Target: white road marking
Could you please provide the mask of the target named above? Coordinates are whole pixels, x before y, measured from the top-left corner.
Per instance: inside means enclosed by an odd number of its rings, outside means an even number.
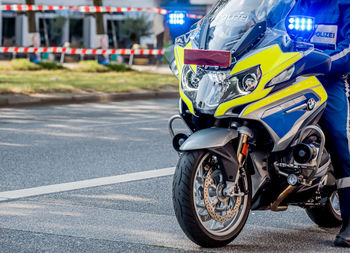
[[[0,202],[5,201],[22,198],[30,197],[47,194],[57,193],[75,190],[90,188],[94,187],[110,185],[115,184],[135,181],[155,178],[173,175],[176,167],[168,168],[146,171],[127,174],[115,176],[98,178],[80,181],[58,184],[18,190],[0,192]]]

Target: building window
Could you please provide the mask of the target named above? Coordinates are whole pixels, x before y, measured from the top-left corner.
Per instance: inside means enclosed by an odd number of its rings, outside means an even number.
[[[64,31],[65,27],[65,23],[67,22],[67,18],[62,16],[57,16],[53,18],[40,18],[39,21],[39,25],[40,39],[41,45],[50,46],[63,46],[64,43],[63,38]]]
[[[2,40],[2,45],[5,46],[14,46],[16,43],[15,27],[16,25],[15,17],[3,17],[2,26],[3,35]]]
[[[82,48],[84,43],[83,34],[83,18],[77,19],[73,18],[75,19],[70,19],[69,34],[70,47],[75,48]]]

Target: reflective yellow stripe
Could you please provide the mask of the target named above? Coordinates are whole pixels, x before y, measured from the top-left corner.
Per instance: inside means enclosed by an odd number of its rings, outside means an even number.
[[[313,89],[321,98],[321,103],[319,103],[319,105],[323,103],[327,100],[327,94],[317,78],[315,77],[310,77],[296,84],[278,92],[272,95],[253,104],[247,108],[245,110],[242,114],[242,116],[245,116],[265,106],[273,103],[284,98],[292,95],[304,90],[314,87]]]
[[[191,42],[187,44],[185,48],[179,47],[180,46],[175,46],[174,50],[175,54],[175,57],[179,75],[179,86],[180,96],[187,106],[189,110],[192,114],[195,114],[192,102],[184,93],[181,88],[182,70],[184,66],[184,50],[186,49],[190,49],[192,48],[192,44]],[[195,66],[191,66],[194,71],[196,71],[196,66],[194,65]]]
[[[235,66],[231,73],[231,75],[241,72],[255,66],[260,65],[262,73],[262,77],[259,85],[255,91],[260,91],[264,89],[265,85],[273,78],[280,73],[302,58],[302,53],[283,53],[278,45],[273,46],[269,47],[262,51],[252,55],[238,62]]]
[[[253,54],[242,60],[237,63],[231,73],[233,75],[246,70],[255,66],[260,66],[262,73],[262,77],[258,86],[252,94],[241,97],[225,103],[220,105],[215,113],[215,117],[219,117],[224,115],[230,108],[241,105],[256,101],[268,95],[272,88],[265,89],[266,84],[273,78],[288,68],[302,58],[303,54],[298,52],[294,53],[283,53],[278,45],[274,45],[265,49],[260,52]]]
[[[259,92],[257,92],[241,97],[225,103],[221,104],[218,108],[215,114],[215,117],[219,117],[224,115],[229,109],[239,105],[241,105],[249,103],[253,101],[255,101],[264,97],[270,92],[272,88],[268,88],[270,89],[266,89]]]
[[[328,98],[328,95],[326,91],[323,86],[320,85],[320,86],[314,88],[313,90],[320,96],[321,100],[320,105],[326,102]]]
[[[183,92],[180,88],[180,96],[187,106],[189,110],[193,115],[195,114],[192,102],[191,101]]]
[[[184,64],[183,65],[184,59],[184,48],[177,46],[175,46],[174,49],[175,56],[177,68],[178,68],[179,78],[179,79],[181,83],[181,78],[183,66]]]
[[[184,66],[184,50],[187,49],[192,49],[192,44],[191,42],[187,44],[185,48],[183,48],[179,46],[175,46],[174,49],[175,57],[177,66],[179,73],[180,80],[181,80],[182,70]],[[197,65],[190,65],[194,72],[196,72]]]

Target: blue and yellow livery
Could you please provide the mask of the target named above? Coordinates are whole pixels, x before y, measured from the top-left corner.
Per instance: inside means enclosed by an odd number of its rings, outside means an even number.
[[[319,52],[309,50],[298,52],[283,52],[278,43],[254,50],[249,53],[233,64],[231,68],[215,70],[215,68],[192,65],[185,65],[184,50],[193,48],[191,40],[185,47],[175,46],[175,57],[179,75],[180,98],[186,106],[189,112],[195,116],[201,114],[209,114],[218,119],[232,117],[259,121],[267,128],[275,143],[274,151],[284,150],[293,137],[296,130],[301,127],[303,122],[316,111],[320,108],[324,108],[327,100],[327,93],[318,79],[314,76],[310,76],[309,69],[306,69],[304,59],[316,61],[322,71],[329,62],[328,57]],[[231,81],[234,77],[241,74],[246,75],[242,80],[235,80],[239,82],[250,77],[252,82],[256,81],[256,85],[250,92],[239,88],[239,84]],[[217,89],[208,89],[208,78],[204,78],[206,71],[210,75],[221,75],[222,84],[218,84],[215,79],[212,86],[222,86]],[[229,96],[220,89],[225,89],[225,85],[237,85],[236,91],[242,93]],[[221,97],[215,101],[214,106],[206,101],[211,92],[221,93]],[[189,73],[197,78],[197,84],[186,79]],[[311,99],[316,102],[311,110],[307,105]],[[315,62],[310,63],[314,69]],[[302,72],[307,73],[303,77]],[[298,76],[295,74],[302,71]],[[202,91],[203,85],[206,90]],[[241,107],[241,111],[236,110]]]
[[[306,31],[309,39],[314,27],[306,18],[293,24],[294,36],[289,36],[285,27],[287,16],[296,1],[290,0],[281,1],[277,0],[219,0],[207,16],[198,23],[191,32],[177,39],[168,57],[171,69],[179,79],[180,101],[180,115],[173,116],[169,122],[169,129],[172,136],[174,149],[180,154],[174,177],[173,190],[173,200],[176,216],[181,227],[191,240],[204,247],[220,247],[231,241],[241,232],[250,210],[261,210],[284,211],[292,204],[305,208],[312,219],[316,216],[330,218],[327,224],[335,227],[339,225],[340,216],[336,209],[336,183],[333,172],[330,156],[326,149],[325,135],[318,123],[327,104],[328,96],[318,76],[330,72],[331,61],[329,56],[317,50],[305,39],[298,37]],[[181,118],[191,132],[174,134],[172,124],[174,120]],[[325,225],[317,219],[316,224]]]

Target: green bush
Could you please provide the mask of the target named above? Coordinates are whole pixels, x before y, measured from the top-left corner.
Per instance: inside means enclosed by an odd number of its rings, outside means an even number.
[[[97,63],[99,62],[92,60],[90,61],[83,61],[78,63],[76,68],[74,68],[74,71],[81,72],[88,72],[99,73],[106,72],[110,71],[104,66]]]
[[[31,62],[27,59],[14,59],[9,62],[9,70],[22,71],[34,71],[41,70],[41,67],[37,64]]]
[[[70,70],[66,68],[60,64],[55,62],[49,62],[33,63],[28,60],[30,59],[16,59],[9,61],[0,61],[0,70],[7,71],[28,71],[51,70],[66,70],[70,71]],[[72,70],[72,71],[77,72],[97,73],[116,72],[121,72],[134,71],[130,67],[123,64],[119,64],[101,65],[96,61],[92,60],[90,61],[83,61],[77,64]]]
[[[61,65],[55,62],[43,62],[36,64],[37,63],[33,63],[28,59],[15,59],[8,62],[2,62],[0,66],[0,70],[17,71],[29,71],[50,70],[60,70],[65,68]]]
[[[131,71],[133,70],[129,67],[122,64],[118,64],[102,65],[97,62],[97,61],[92,60],[90,61],[83,61],[79,63],[78,63],[76,68],[74,68],[74,71],[79,72],[101,73],[110,72],[122,72]]]
[[[131,67],[130,69],[130,67],[123,64],[111,64],[106,66],[110,71],[117,72],[122,72],[133,71]]]
[[[61,64],[54,62],[42,62],[38,64],[41,68],[41,69],[46,70],[60,70],[65,69]]]

